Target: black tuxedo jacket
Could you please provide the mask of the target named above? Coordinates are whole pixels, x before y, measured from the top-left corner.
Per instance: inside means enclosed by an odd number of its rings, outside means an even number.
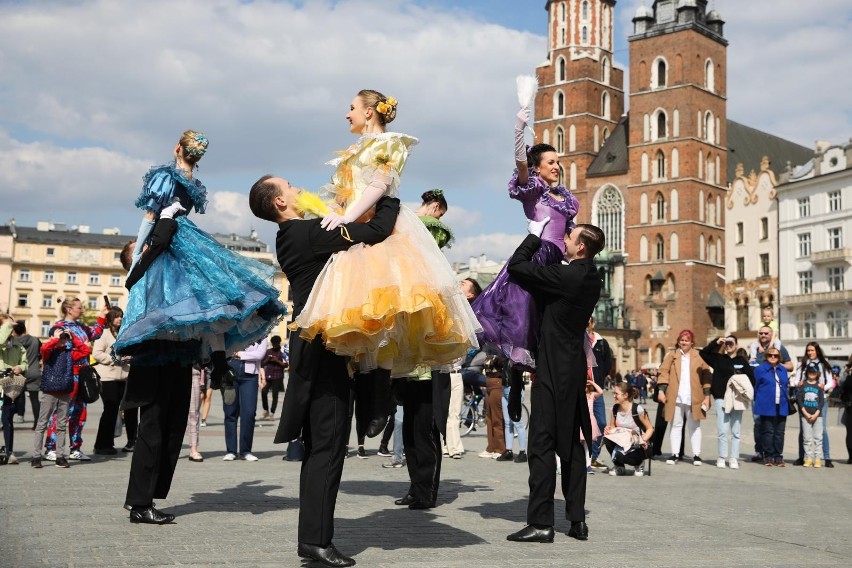
[[[400,207],[399,199],[386,197],[377,202],[375,215],[368,223],[350,223],[334,231],[327,231],[321,227],[319,219],[307,220],[295,219],[280,223],[276,241],[276,249],[278,261],[290,284],[294,304],[293,317],[297,316],[303,309],[317,278],[332,254],[347,249],[357,243],[374,244],[382,241],[392,233]],[[311,383],[320,371],[341,374],[340,380],[347,380],[346,361],[325,349],[321,337],[309,343],[299,336],[301,329],[291,332],[289,345],[290,365],[290,377],[282,408],[281,418],[274,443],[283,443],[297,438],[302,428],[308,404],[311,398]]]
[[[542,242],[538,237],[529,234],[509,260],[509,273],[518,283],[532,294],[543,308],[543,314],[538,351],[536,378],[544,387],[552,390],[561,410],[573,418],[575,412],[580,412],[580,421],[586,440],[591,440],[591,423],[585,396],[585,385],[588,370],[583,343],[586,327],[601,293],[602,281],[592,259],[576,259],[567,264],[540,266],[530,261]]]

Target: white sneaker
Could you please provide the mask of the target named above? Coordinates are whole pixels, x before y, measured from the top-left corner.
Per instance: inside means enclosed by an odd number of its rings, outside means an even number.
[[[735,458],[730,458],[728,464],[729,462],[729,467],[732,469],[739,469],[738,460]]]
[[[44,460],[47,461],[55,461],[56,459],[56,452],[52,450],[47,452],[44,456]]]
[[[635,466],[634,469],[634,476],[644,476],[644,468],[641,464],[640,466]]]
[[[243,460],[251,462],[254,462],[259,460],[260,459],[251,453],[247,453],[242,456]]]
[[[17,457],[13,454],[9,454],[7,460],[7,464],[11,465],[18,464],[19,464],[19,461]]]
[[[495,453],[485,450],[478,454],[479,457],[484,458],[494,458],[499,456],[499,454],[495,454]]]
[[[207,421],[202,419],[200,425],[202,427],[207,427]]]
[[[716,467],[718,468],[725,469],[726,467],[726,463],[725,458],[719,457],[718,459],[717,457]]]
[[[233,461],[237,459],[237,458],[236,454],[232,453],[228,452],[230,453],[226,453],[223,457],[223,461]]]
[[[68,457],[69,460],[87,461],[91,461],[91,458],[85,454],[83,451],[78,449],[71,452]]]

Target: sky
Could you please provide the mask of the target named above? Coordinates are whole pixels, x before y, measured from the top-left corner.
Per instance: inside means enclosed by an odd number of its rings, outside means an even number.
[[[135,235],[142,213],[132,207],[148,168],[170,161],[173,146],[184,129],[202,130],[211,143],[196,175],[206,184],[211,202],[206,215],[194,215],[194,221],[206,231],[245,234],[255,227],[263,241],[273,245],[276,226],[253,218],[247,206],[248,187],[262,174],[273,173],[307,189],[318,189],[334,171],[324,163],[355,140],[344,118],[353,95],[362,88],[374,88],[400,100],[393,130],[419,137],[402,177],[402,200],[415,208],[424,190],[443,188],[451,207],[443,220],[455,230],[457,242],[445,254],[453,262],[484,254],[493,261],[507,258],[524,237],[526,227],[519,203],[507,198],[506,185],[514,167],[512,132],[517,105],[515,76],[532,73],[546,59],[546,0],[145,0],[76,0],[72,2],[0,0],[0,225],[13,218],[19,226],[32,226],[41,221],[90,226],[94,233],[111,226]],[[852,137],[852,62],[852,4],[847,0],[710,0],[723,17],[728,41],[728,118],[812,148],[817,139],[843,145]],[[643,0],[621,0],[616,4],[615,61],[626,70],[631,18]]]

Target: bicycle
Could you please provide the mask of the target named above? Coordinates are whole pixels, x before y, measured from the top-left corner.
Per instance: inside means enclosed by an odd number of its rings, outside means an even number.
[[[484,395],[480,389],[476,389],[475,393],[465,392],[462,407],[459,416],[459,426],[460,436],[463,437],[476,429],[476,426],[485,426],[486,420],[486,407],[483,401]],[[529,410],[525,403],[522,403],[522,420],[526,428],[528,428],[529,422]]]

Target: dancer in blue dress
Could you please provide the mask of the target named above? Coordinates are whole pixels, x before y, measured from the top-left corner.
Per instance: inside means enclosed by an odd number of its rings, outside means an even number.
[[[176,230],[169,246],[152,260],[142,263],[148,265],[141,277],[131,267],[132,285],[123,324],[115,345],[117,356],[130,356],[133,365],[190,365],[210,359],[215,351],[223,361],[224,353],[233,353],[265,337],[287,311],[279,299],[279,292],[273,285],[274,267],[246,257],[227,249],[182,214],[193,208],[203,214],[207,203],[206,188],[192,173],[207,148],[208,140],[203,134],[191,130],[184,133],[174,150],[175,160],[170,164],[153,167],[143,178],[143,190],[134,204],[145,211],[133,257],[133,267],[139,264],[143,248],[159,218],[175,217]]]

